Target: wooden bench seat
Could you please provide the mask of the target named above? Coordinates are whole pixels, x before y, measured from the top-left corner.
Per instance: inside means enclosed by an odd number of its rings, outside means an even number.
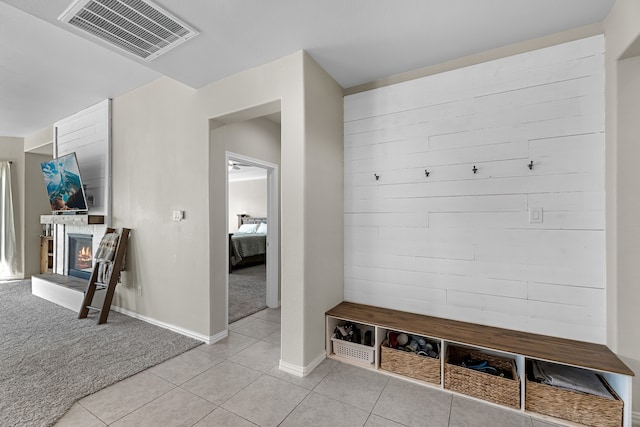
[[[343,302],[326,312],[327,316],[389,329],[394,329],[462,344],[496,350],[513,354],[601,371],[630,376],[634,376],[633,371],[629,368],[605,345],[548,336],[452,320],[348,302]]]

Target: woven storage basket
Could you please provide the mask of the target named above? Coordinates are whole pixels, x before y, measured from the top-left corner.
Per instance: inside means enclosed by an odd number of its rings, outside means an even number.
[[[615,398],[613,399],[555,387],[549,385],[527,380],[525,392],[525,410],[551,416],[588,426],[601,427],[621,427],[623,419],[623,402],[611,388],[604,378],[598,376]]]
[[[384,370],[423,381],[440,385],[441,379],[440,359],[428,357],[409,352],[398,350],[387,346],[387,340],[381,345],[380,362],[380,368]]]
[[[374,347],[371,347],[338,339],[332,336],[331,340],[333,344],[333,353],[338,356],[361,363],[373,364],[375,360],[375,351]]]
[[[511,359],[494,356],[471,349],[449,346],[445,360],[444,375],[444,388],[477,398],[514,408],[520,408],[520,381],[516,370],[515,361]],[[491,366],[507,371],[512,373],[512,379],[501,377],[459,366],[467,358],[487,360]]]

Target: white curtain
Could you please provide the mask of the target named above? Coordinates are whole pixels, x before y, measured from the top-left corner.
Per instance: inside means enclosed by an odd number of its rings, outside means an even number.
[[[11,185],[11,164],[7,161],[0,161],[0,280],[5,279],[10,279],[18,277],[16,245],[15,228],[13,213],[13,207]]]

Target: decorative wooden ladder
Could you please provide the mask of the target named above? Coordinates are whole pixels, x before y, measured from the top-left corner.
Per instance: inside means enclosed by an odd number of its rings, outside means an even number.
[[[95,263],[84,297],[81,309],[80,308],[78,319],[86,318],[90,310],[94,310],[100,312],[98,320],[98,324],[102,324],[106,322],[108,317],[112,301],[118,281],[119,275],[123,265],[130,229],[123,228],[119,236],[116,250],[113,261],[113,268],[109,277],[108,283],[97,282],[100,265],[99,261]],[[91,306],[96,290],[106,290],[102,307]],[[105,235],[111,233],[117,232],[112,228],[107,228]]]

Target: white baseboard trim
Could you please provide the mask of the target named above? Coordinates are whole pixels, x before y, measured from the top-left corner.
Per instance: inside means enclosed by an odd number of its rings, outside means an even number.
[[[215,335],[211,336],[208,337],[207,341],[204,342],[209,345],[214,344],[219,341],[228,337],[228,329],[225,329],[225,330]]]
[[[181,327],[169,324],[150,317],[148,317],[124,308],[116,306],[112,306],[111,309],[118,312],[126,315],[146,322],[172,331],[203,342],[206,344],[212,344],[221,340],[228,336],[228,331],[226,330],[212,336],[207,336],[185,329]]]
[[[632,424],[635,425],[640,425],[640,412],[632,412]]]
[[[326,353],[323,353],[306,366],[300,366],[288,363],[280,360],[279,365],[279,369],[285,372],[295,376],[301,377],[305,377],[311,373],[326,357]]]

